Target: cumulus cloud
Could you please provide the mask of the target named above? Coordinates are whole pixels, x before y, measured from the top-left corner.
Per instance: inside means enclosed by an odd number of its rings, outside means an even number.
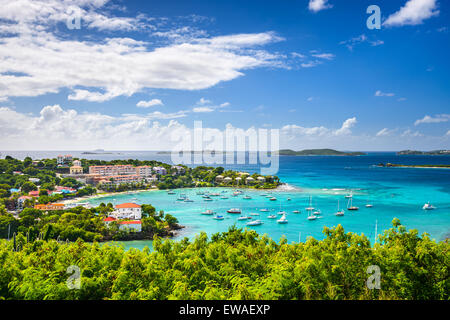
[[[8,22],[0,26],[0,97],[30,97],[59,92],[64,87],[73,91],[68,95],[68,100],[84,100],[96,102],[103,102],[119,96],[130,96],[137,92],[147,88],[159,88],[181,90],[197,90],[211,87],[223,81],[229,81],[244,75],[245,70],[264,67],[285,67],[281,55],[263,50],[261,46],[284,39],[271,32],[248,34],[236,34],[213,37],[198,35],[190,38],[156,47],[153,42],[146,42],[124,37],[104,38],[97,40],[90,33],[70,41],[62,31],[55,32],[56,23],[65,23],[67,17],[68,1],[46,0],[26,0],[12,1],[0,0],[1,9],[0,20]],[[104,14],[102,8],[108,1],[73,0],[73,4],[83,11],[82,18],[89,28],[104,29],[104,28],[129,30],[128,25],[141,29],[152,29],[151,19],[140,16],[129,20]]]
[[[146,108],[156,106],[160,106],[164,105],[162,101],[159,99],[151,99],[153,100],[145,101],[139,101],[136,105],[137,107]]]
[[[426,123],[424,124],[437,123],[446,122],[450,121],[450,114],[440,114],[442,115],[437,115],[433,117],[432,117],[428,115],[424,116],[424,118],[416,120],[414,124],[415,126]]]
[[[424,20],[428,19],[434,16],[439,16],[439,11],[437,8],[437,0],[409,0],[400,10],[390,15],[387,19],[382,25],[388,26],[392,26],[415,25],[422,24]]]
[[[351,133],[351,130],[350,130],[357,122],[357,121],[356,117],[354,117],[346,120],[345,120],[340,129],[334,131],[334,134],[337,135],[346,135]]]
[[[329,5],[328,0],[310,0],[308,6],[309,10],[313,12],[317,12],[323,10],[328,9],[333,7],[334,6],[330,4]]]

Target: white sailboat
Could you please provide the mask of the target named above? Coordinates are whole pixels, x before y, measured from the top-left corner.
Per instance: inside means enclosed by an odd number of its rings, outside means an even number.
[[[348,205],[347,210],[354,211],[359,210],[359,207],[353,206],[352,202],[353,200],[353,198],[350,198],[349,201]]]
[[[282,224],[286,224],[288,223],[288,219],[287,221],[286,217],[284,213],[283,215],[278,221],[277,219],[277,223]]]
[[[338,209],[336,213],[334,214],[337,216],[344,216],[344,210],[340,210],[340,205],[339,207],[340,202],[338,199]]]
[[[312,207],[312,198],[310,195],[309,202],[309,207],[306,208],[307,211],[313,211],[314,209],[314,207]]]

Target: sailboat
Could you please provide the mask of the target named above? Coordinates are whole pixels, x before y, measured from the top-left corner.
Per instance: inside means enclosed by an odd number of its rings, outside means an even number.
[[[297,214],[301,213],[300,210],[294,210],[293,213]]]
[[[347,210],[354,211],[359,210],[359,207],[353,206],[352,202],[353,198],[350,198],[349,201],[348,205]]]
[[[367,208],[372,208],[373,206],[370,202],[369,200],[368,203],[364,206]]]
[[[306,208],[307,211],[313,211],[314,209],[314,207],[312,207],[312,198],[310,195],[309,202],[309,207]]]
[[[353,196],[352,192],[349,193],[351,194],[346,195],[345,198],[352,198]]]
[[[218,220],[224,220],[224,216],[220,215],[215,215],[217,216],[213,217],[213,219]]]
[[[280,201],[280,209],[278,213],[278,215],[282,215],[286,214],[286,212],[282,210],[282,204]]]
[[[288,219],[287,221],[286,217],[284,213],[283,215],[278,221],[277,219],[277,223],[282,224],[286,224],[288,223]]]
[[[338,209],[336,213],[334,214],[337,216],[344,216],[344,210],[340,210],[339,205],[340,201],[338,199]]]
[[[311,214],[311,211],[309,211],[307,219],[311,221],[312,220],[316,220],[317,218],[317,216],[313,214]]]

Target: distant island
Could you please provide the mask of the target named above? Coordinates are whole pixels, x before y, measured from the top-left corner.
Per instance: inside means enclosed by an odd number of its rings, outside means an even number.
[[[381,167],[391,167],[410,168],[432,168],[439,169],[446,168],[450,169],[450,165],[446,164],[437,164],[429,165],[425,164],[421,165],[413,165],[395,164],[389,163],[383,164],[385,163],[381,163],[376,166]]]
[[[450,154],[450,150],[443,150],[425,151],[408,150],[404,150],[396,153],[398,155],[445,155],[449,156]]]
[[[280,155],[299,156],[358,156],[367,155],[366,153],[360,152],[345,152],[339,151],[332,149],[309,149],[300,151],[296,151],[289,149],[283,149],[278,151],[279,156]]]
[[[82,154],[88,154],[86,155],[93,154],[116,154],[112,152],[107,152],[103,149],[94,149],[96,150],[90,151],[82,152]]]

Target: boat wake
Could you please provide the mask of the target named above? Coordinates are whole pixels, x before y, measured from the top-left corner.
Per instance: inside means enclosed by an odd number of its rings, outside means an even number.
[[[300,191],[302,190],[298,187],[297,187],[286,183],[278,187],[277,188],[276,190],[279,191]]]

